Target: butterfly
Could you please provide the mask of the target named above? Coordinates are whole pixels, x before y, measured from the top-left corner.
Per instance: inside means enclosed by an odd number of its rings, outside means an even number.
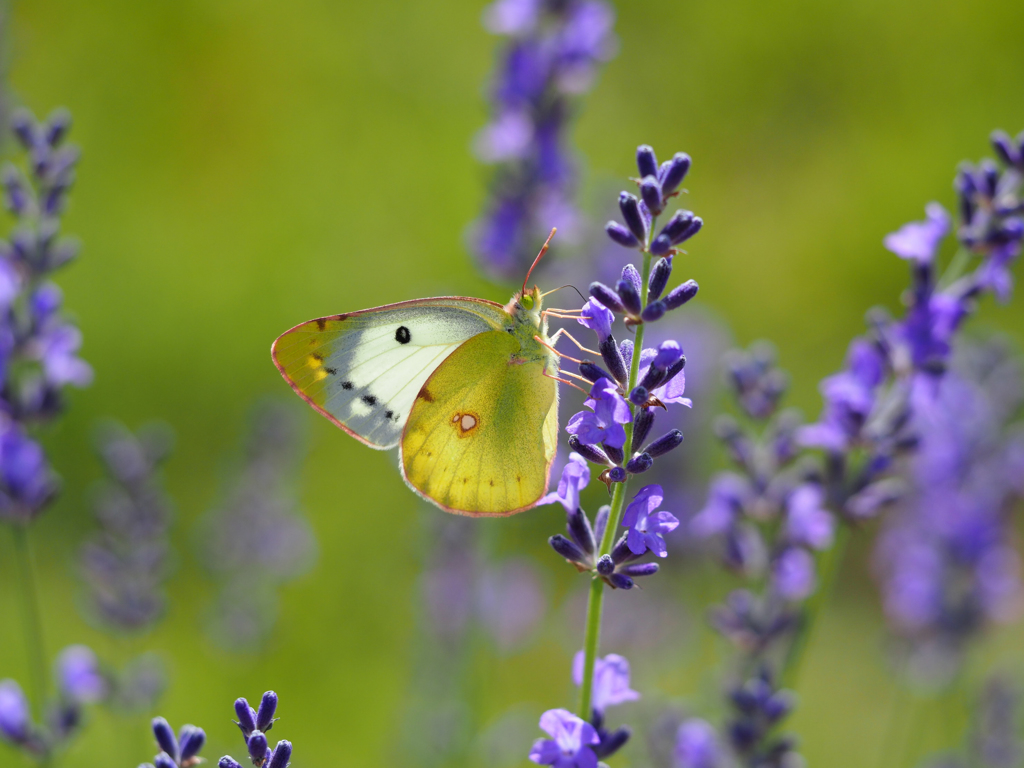
[[[469,516],[505,516],[532,508],[546,493],[557,444],[559,356],[553,345],[562,331],[548,337],[548,316],[557,311],[541,309],[543,295],[536,286],[528,292],[525,284],[504,306],[491,301],[466,297],[425,298],[316,319],[294,326],[273,341],[272,360],[291,387],[322,416],[375,450],[399,447],[399,467],[404,480],[414,492],[446,511]],[[534,262],[534,267],[550,244],[550,236]]]

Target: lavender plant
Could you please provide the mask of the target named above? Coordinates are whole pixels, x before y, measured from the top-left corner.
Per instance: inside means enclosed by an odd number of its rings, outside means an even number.
[[[907,472],[905,495],[890,515],[876,545],[875,561],[883,589],[885,610],[896,638],[899,667],[912,680],[943,686],[957,674],[965,655],[990,625],[1007,621],[1019,615],[1022,599],[1020,560],[1014,545],[1012,510],[1024,491],[1024,431],[1007,425],[1024,400],[1020,362],[1009,357],[1002,345],[991,342],[962,347],[937,393],[915,399],[913,428],[919,445]]]
[[[10,117],[13,133],[24,154],[24,168],[9,162],[1,170],[4,206],[15,218],[9,235],[0,241],[0,519],[9,524],[14,536],[24,628],[32,687],[31,708],[19,684],[11,679],[0,682],[0,732],[6,740],[40,760],[47,760],[74,732],[81,719],[82,705],[102,699],[97,661],[89,650],[78,646],[65,650],[58,659],[52,696],[28,528],[58,494],[59,482],[40,443],[30,434],[40,425],[53,420],[63,410],[65,387],[89,385],[93,370],[78,357],[82,333],[61,313],[62,293],[50,278],[77,255],[78,244],[60,234],[62,216],[80,152],[65,141],[70,125],[70,114],[60,109],[40,124],[27,110],[19,109]]]
[[[484,11],[484,24],[491,32],[507,37],[492,85],[492,120],[476,137],[475,152],[483,162],[497,165],[484,215],[471,227],[472,248],[486,272],[508,279],[522,275],[553,225],[558,227],[561,238],[570,242],[579,229],[573,200],[576,181],[575,161],[566,145],[569,123],[574,107],[573,99],[590,89],[600,63],[611,57],[615,49],[612,8],[601,0],[497,0]]]
[[[275,691],[268,691],[263,694],[258,710],[252,708],[244,697],[235,700],[234,711],[239,720],[235,721],[241,731],[249,758],[255,768],[288,768],[293,747],[289,741],[278,741],[273,749],[269,748],[266,733],[273,728],[278,701]],[[182,725],[177,735],[163,717],[155,717],[152,722],[152,729],[159,750],[152,763],[142,763],[139,768],[189,768],[205,761],[199,754],[206,742],[206,735],[203,729],[192,725]],[[218,762],[219,768],[240,768],[240,763],[230,756],[224,755]]]
[[[778,724],[792,709],[792,696],[779,688],[780,681],[795,682],[813,623],[829,593],[851,529],[904,495],[898,459],[916,454],[918,467],[932,465],[929,487],[943,497],[925,502],[928,530],[945,530],[947,536],[936,548],[948,550],[953,540],[971,553],[915,556],[905,545],[913,538],[918,552],[928,548],[920,528],[908,532],[893,549],[893,582],[911,591],[901,603],[910,612],[936,611],[924,590],[943,581],[943,556],[972,563],[990,555],[989,588],[1014,593],[1018,586],[1007,563],[1016,559],[1002,545],[1007,493],[1006,483],[992,484],[988,473],[986,493],[962,492],[968,435],[927,435],[928,425],[955,405],[959,425],[967,398],[954,377],[945,375],[960,327],[986,292],[1006,300],[1013,281],[1008,269],[1017,256],[1024,233],[1020,142],[997,132],[992,141],[1005,167],[989,162],[962,167],[957,178],[961,215],[958,237],[962,247],[940,280],[937,276],[938,247],[950,228],[950,216],[935,202],[927,207],[928,220],[909,224],[884,239],[887,248],[913,265],[905,315],[897,321],[878,309],[869,314],[870,333],[851,342],[845,369],[821,382],[827,405],[817,423],[804,426],[785,412],[772,419],[785,380],[762,350],[732,357],[730,375],[738,405],[757,429],[723,418],[718,431],[740,473],[724,473],[714,480],[707,505],[690,524],[695,534],[720,540],[720,558],[727,567],[764,582],[761,591],[737,590],[712,614],[715,627],[735,645],[735,679],[725,687],[731,714],[714,758],[688,741],[706,734],[710,726],[702,720],[680,729],[678,753],[697,756],[682,765],[719,765],[730,759],[752,766],[787,764],[795,742],[778,734]],[[822,468],[808,464],[800,449],[821,449]],[[965,631],[972,618],[946,616],[954,633]],[[931,463],[923,443],[939,451]],[[986,599],[969,590],[968,603]],[[928,582],[916,567],[923,567],[933,580]]]
[[[553,738],[536,742],[529,758],[539,764],[588,767],[619,750],[629,738],[629,728],[605,729],[604,706],[637,697],[628,687],[628,662],[615,655],[597,659],[604,588],[631,589],[636,579],[657,573],[658,563],[639,561],[649,552],[661,558],[668,555],[664,535],[680,525],[673,513],[660,509],[664,496],[661,485],[645,485],[626,503],[629,482],[682,443],[682,432],[674,429],[652,440],[656,408],[667,409],[670,404],[691,405],[684,396],[686,358],[677,342],[665,341],[656,349],[643,348],[645,327],[694,298],[698,285],[691,279],[666,293],[678,247],[699,232],[703,221],[687,210],[677,211],[659,231],[656,222],[690,170],[691,159],[681,152],[660,166],[652,148],[643,144],[637,151],[639,198],[625,191],[619,197],[625,224],[610,221],[605,230],[615,243],[640,252],[642,270],[628,264],[614,288],[594,281],[579,322],[596,333],[603,367],[591,358],[578,361],[582,380],[592,383],[585,411],[575,414],[566,425],[572,450],[557,489],[541,502],[560,502],[567,512],[567,536],[555,535],[549,544],[572,565],[591,578],[583,651],[574,666],[581,697],[576,716],[564,709],[548,710],[541,719],[541,727]],[[579,493],[590,481],[589,461],[601,468],[600,479],[612,494],[611,504],[599,510],[593,524],[580,506]],[[635,332],[635,341],[616,342],[612,330],[616,315],[622,315],[626,327]]]
[[[229,647],[257,647],[276,621],[278,586],[308,571],[316,558],[316,542],[308,523],[300,510],[292,485],[301,449],[301,438],[296,417],[285,405],[264,402],[254,410],[243,463],[222,506],[207,515],[202,536],[204,561],[219,581],[217,604],[211,615],[213,636]]]
[[[97,451],[109,477],[97,490],[94,505],[99,528],[81,547],[80,567],[88,592],[89,615],[114,632],[142,632],[151,627],[161,616],[165,607],[162,584],[167,574],[170,551],[167,535],[171,514],[171,503],[160,482],[159,467],[169,456],[173,440],[169,428],[161,424],[145,425],[134,435],[122,425],[113,422],[102,425],[97,437]]]

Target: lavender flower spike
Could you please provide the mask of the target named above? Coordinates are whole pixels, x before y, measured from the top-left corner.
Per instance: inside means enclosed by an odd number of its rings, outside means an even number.
[[[6,740],[16,744],[22,743],[29,737],[30,721],[28,702],[20,686],[13,680],[8,679],[0,681],[0,735]]]
[[[554,768],[597,768],[597,757],[591,746],[598,744],[600,740],[594,727],[565,709],[556,709],[545,712],[540,718],[539,727],[551,736],[551,739],[538,739],[534,744],[528,758],[536,764],[554,766]]]

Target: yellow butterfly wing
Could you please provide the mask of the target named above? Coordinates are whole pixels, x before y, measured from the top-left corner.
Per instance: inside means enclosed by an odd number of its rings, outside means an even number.
[[[297,325],[276,339],[271,350],[275,365],[294,390],[321,414],[365,444],[382,450],[398,445],[403,425],[424,382],[453,351],[476,334],[507,329],[513,320],[498,303],[460,296],[408,301],[350,313],[321,318]]]
[[[462,344],[432,373],[416,397],[400,442],[400,464],[404,478],[414,491],[449,512],[474,516],[504,516],[531,508],[545,494],[557,444],[557,383],[543,373],[555,374],[557,363],[540,344],[503,331],[481,333]]]

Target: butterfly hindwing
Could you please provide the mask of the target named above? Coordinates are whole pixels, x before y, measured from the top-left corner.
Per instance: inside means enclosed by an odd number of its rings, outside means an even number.
[[[271,347],[275,364],[294,390],[325,416],[370,447],[384,449],[396,446],[417,395],[430,375],[464,342],[482,333],[505,329],[511,319],[499,304],[471,298],[447,297],[404,302],[352,313],[317,319],[300,325],[281,335]]]
[[[504,332],[487,332],[466,341],[437,368],[423,386],[414,403],[402,437],[400,463],[404,478],[414,490],[448,511],[472,515],[504,515],[532,507],[545,492],[557,442],[557,382],[543,375],[551,362],[538,345],[536,355],[523,354],[520,341]]]

